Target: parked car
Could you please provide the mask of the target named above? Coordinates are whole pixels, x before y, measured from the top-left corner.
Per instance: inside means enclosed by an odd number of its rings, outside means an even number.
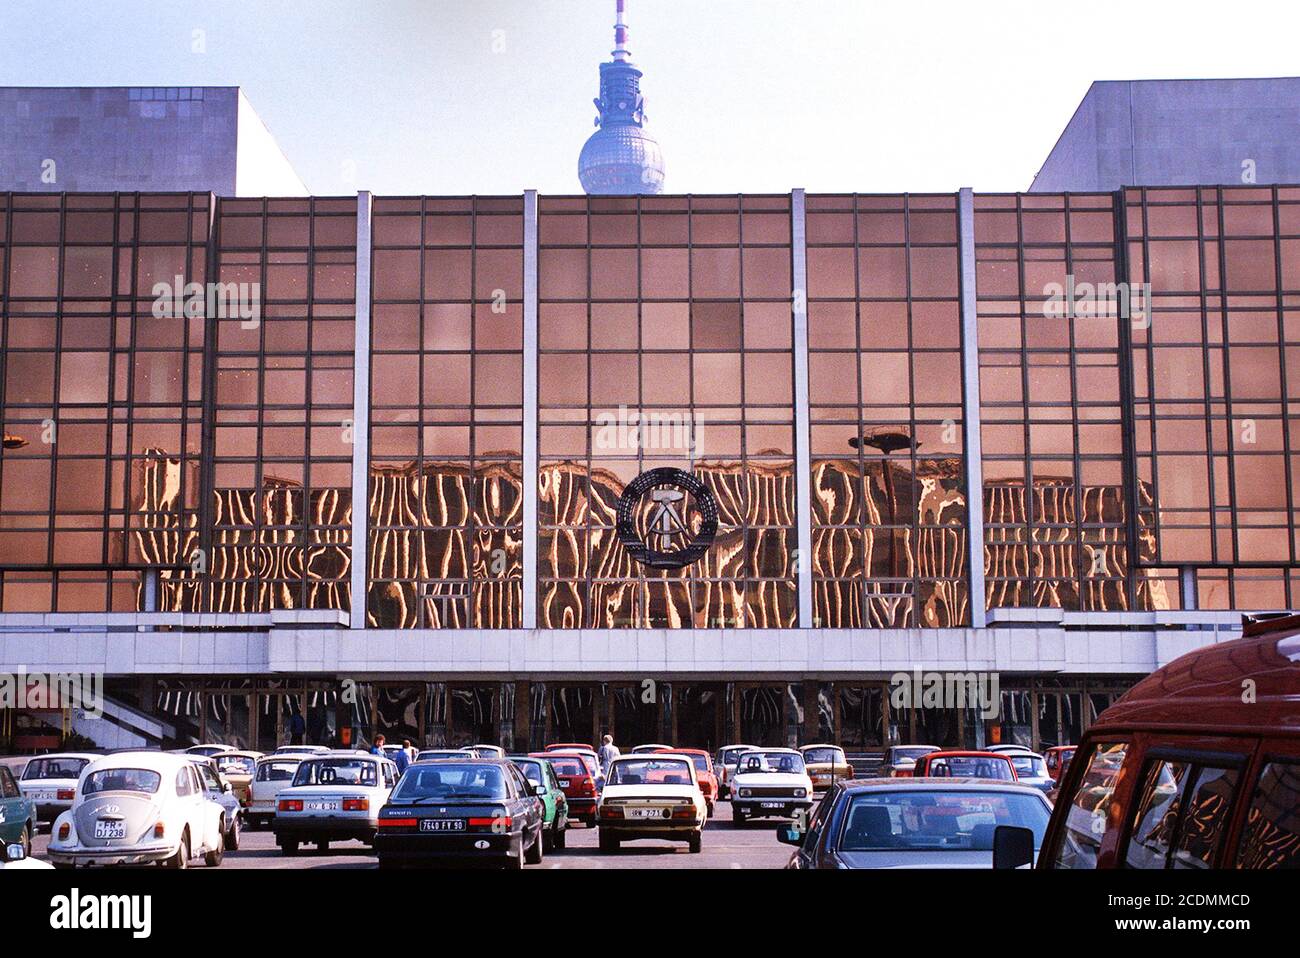
[[[23,793],[9,768],[0,764],[0,849],[15,844],[21,845],[28,856],[31,851],[32,839],[36,831],[37,821],[37,812],[35,803]]]
[[[807,811],[813,805],[813,786],[805,767],[803,757],[797,750],[784,748],[750,750],[741,754],[732,781],[732,804],[733,822],[743,825],[749,818],[766,817],[792,817]]]
[[[544,847],[546,851],[565,848],[568,823],[568,802],[552,764],[548,759],[522,755],[510,757],[510,761],[517,766],[534,788],[542,804],[544,832]]]
[[[632,748],[630,754],[639,754],[652,753],[662,751],[672,751],[674,747],[664,744],[656,744],[655,743],[638,745]]]
[[[710,755],[705,749],[680,748],[678,749],[666,749],[653,754],[679,754],[690,758],[695,766],[697,778],[706,803],[706,815],[713,818],[715,805],[718,799],[718,782]]]
[[[1066,771],[1037,867],[1048,869],[1165,868],[1174,869],[1300,869],[1300,709],[1300,614],[1271,620],[1247,621],[1242,638],[1201,648],[1179,657],[1136,684],[1090,725]],[[1022,832],[999,830],[995,867],[1017,867],[1028,864]],[[1249,688],[1252,698],[1244,704],[1243,692]]]
[[[917,758],[932,752],[940,751],[939,746],[927,745],[903,745],[901,746],[891,746],[885,749],[881,766],[878,774],[882,777],[911,777]]]
[[[214,743],[195,745],[182,750],[183,754],[191,755],[212,756],[224,752],[236,750],[231,746]]]
[[[1052,809],[1041,791],[1010,782],[955,779],[949,781],[873,778],[836,783],[813,812],[805,829],[796,824],[778,826],[778,840],[797,847],[786,867],[796,869],[987,868],[992,864],[996,829],[1002,825],[1024,827],[1032,837],[1033,848],[1040,849]]]
[[[1010,757],[1006,754],[974,750],[946,750],[926,753],[917,759],[911,777],[973,778],[1004,781],[1017,781],[1016,769]]]
[[[478,744],[467,747],[471,750],[480,758],[504,760],[506,756],[505,749],[499,746],[486,744]]]
[[[379,814],[375,848],[381,868],[390,868],[409,863],[447,861],[492,863],[515,869],[542,862],[544,855],[542,803],[520,770],[509,761],[480,759],[465,755],[461,758],[418,762],[408,768]]]
[[[250,802],[246,811],[249,827],[254,829],[269,827],[275,816],[280,792],[290,786],[301,762],[311,756],[295,753],[282,753],[278,752],[258,759],[250,793]]]
[[[0,857],[0,871],[35,870],[51,870],[54,866],[47,862],[31,857],[26,846],[19,842],[3,846],[3,853]]]
[[[1048,772],[1055,782],[1059,783],[1062,777],[1075,753],[1077,746],[1073,745],[1058,746],[1047,749],[1044,753],[1045,764]]]
[[[707,817],[705,801],[699,786],[694,763],[687,756],[672,754],[642,754],[620,756],[611,762],[598,810],[599,847],[602,852],[617,851],[623,841],[646,839],[686,841],[690,852],[701,852],[702,833]]]
[[[838,780],[853,779],[854,771],[841,747],[827,744],[803,745],[799,750],[803,756],[806,768],[813,785],[814,791],[826,791]]]
[[[302,760],[291,784],[280,792],[272,825],[278,845],[285,855],[296,854],[301,844],[312,843],[323,853],[332,841],[357,840],[371,846],[374,842],[379,810],[387,800],[398,776],[395,763],[386,757],[353,751],[336,751]]]
[[[1012,749],[1001,749],[996,754],[1006,755],[1011,761],[1015,770],[1017,781],[1038,789],[1049,795],[1057,788],[1057,782],[1048,774],[1044,756],[1024,748],[1019,747]]]
[[[231,751],[214,756],[218,771],[224,781],[230,785],[234,796],[242,808],[248,808],[251,801],[251,786],[253,777],[256,771],[257,760],[262,757],[262,753],[253,751]]]
[[[554,752],[531,753],[530,757],[547,759],[555,770],[558,783],[566,798],[569,820],[583,822],[589,827],[595,827],[598,795],[591,769],[578,753]]]
[[[592,745],[585,743],[554,743],[544,746],[544,751],[568,750],[595,751]]]
[[[219,774],[216,757],[193,755],[191,760],[199,770],[201,783],[209,799],[223,808],[225,812],[224,827],[224,850],[239,850],[241,822],[243,806],[233,793],[233,787]]]
[[[48,754],[32,758],[27,764],[18,783],[23,794],[36,805],[37,821],[52,822],[59,814],[71,807],[78,778],[86,765],[100,757],[98,754],[69,752]]]
[[[589,773],[592,777],[597,793],[603,788],[605,776],[597,753],[592,749],[572,748],[570,749],[559,749],[553,750],[555,754],[570,755],[576,755],[580,757],[588,769]]]
[[[187,868],[192,857],[202,857],[209,866],[220,866],[224,856],[225,809],[210,800],[192,756],[152,751],[126,751],[100,757],[83,768],[72,807],[56,818],[46,857],[57,866],[137,864],[155,862],[177,869]]]
[[[318,745],[285,745],[276,748],[272,754],[277,755],[287,754],[294,755],[327,754],[332,750],[326,746]]]
[[[753,750],[754,746],[742,744],[732,744],[720,748],[715,759],[715,766],[719,781],[719,793],[721,798],[725,799],[730,798],[730,780],[734,772],[739,755],[746,751]]]

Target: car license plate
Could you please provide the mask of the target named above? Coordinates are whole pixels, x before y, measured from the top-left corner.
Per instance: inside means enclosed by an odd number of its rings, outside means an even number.
[[[100,819],[95,822],[94,837],[103,840],[122,839],[126,838],[126,827],[124,821],[116,820],[106,820]]]
[[[767,809],[774,809],[783,808],[785,804],[784,802],[774,802],[768,801],[766,802],[761,802],[760,807]]]
[[[443,831],[466,831],[466,821],[463,819],[421,819],[419,827],[420,831],[432,832]]]
[[[665,817],[665,810],[658,808],[631,808],[626,811],[629,818],[644,819],[656,819]]]
[[[37,791],[32,794],[31,799],[41,801],[57,799],[57,791]]]
[[[337,801],[304,801],[304,809],[307,811],[338,811],[341,804]]]
[[[569,788],[571,783],[569,779],[559,779],[559,786],[562,788]]]

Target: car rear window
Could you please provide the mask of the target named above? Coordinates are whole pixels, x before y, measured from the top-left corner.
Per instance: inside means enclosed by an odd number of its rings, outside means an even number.
[[[293,786],[318,785],[346,785],[375,786],[377,782],[377,764],[370,760],[341,758],[340,759],[310,760],[302,762],[294,776]]]
[[[1006,825],[1027,828],[1033,832],[1035,848],[1040,847],[1050,818],[1048,807],[1038,795],[971,791],[947,792],[931,790],[860,794],[851,799],[840,840],[840,851],[955,850],[992,851],[995,827]]]
[[[116,791],[131,791],[151,794],[157,792],[161,783],[161,774],[153,770],[133,768],[115,768],[95,771],[88,774],[83,787],[83,794],[87,795],[101,792]]]
[[[612,764],[606,785],[665,784],[690,784],[691,778],[690,767],[685,759],[658,758],[620,760]]]
[[[261,782],[272,781],[291,781],[300,764],[298,761],[271,761],[258,764],[256,775],[256,780]]]
[[[440,799],[502,800],[509,798],[506,770],[502,765],[467,762],[463,763],[441,763],[435,766],[411,766],[393,791],[393,799],[405,801],[431,798]]]
[[[578,757],[566,758],[553,757],[549,759],[557,774],[561,776],[582,776],[588,774],[585,764]]]
[[[1010,763],[1003,758],[972,756],[952,756],[931,760],[926,767],[926,775],[934,777],[974,778],[1012,781],[1015,777]]]
[[[76,780],[90,760],[82,758],[38,758],[30,761],[27,766],[22,777],[24,781],[40,779],[51,780]]]
[[[1271,761],[1264,766],[1252,797],[1235,862],[1236,868],[1249,869],[1290,870],[1300,869],[1300,762]]]

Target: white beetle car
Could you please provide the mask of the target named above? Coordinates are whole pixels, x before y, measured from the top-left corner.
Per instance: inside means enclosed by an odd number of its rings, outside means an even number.
[[[82,770],[71,809],[60,814],[54,823],[46,857],[57,866],[159,863],[171,868],[186,869],[192,857],[201,856],[210,867],[222,864],[226,811],[209,799],[189,756],[147,751],[118,753],[97,758]]]
[[[597,809],[600,851],[605,852],[618,850],[622,841],[650,838],[687,842],[691,853],[700,853],[702,833],[707,816],[706,803],[698,782],[694,764],[687,756],[667,754],[639,754],[619,757],[611,762]]]
[[[77,782],[81,772],[88,764],[102,756],[91,753],[56,753],[34,757],[28,763],[18,783],[22,796],[35,803],[38,821],[53,821],[58,815],[71,807]]]
[[[813,803],[813,784],[807,772],[802,754],[798,751],[786,748],[753,749],[741,754],[731,781],[731,799],[734,823],[740,824],[752,817],[793,817],[808,811]]]
[[[373,846],[379,814],[398,778],[396,765],[386,757],[354,751],[336,751],[324,755],[305,758],[300,764],[290,786],[279,792],[273,826],[277,842],[285,855],[296,854],[301,843],[314,843],[321,852],[328,849],[331,840],[356,839]]]

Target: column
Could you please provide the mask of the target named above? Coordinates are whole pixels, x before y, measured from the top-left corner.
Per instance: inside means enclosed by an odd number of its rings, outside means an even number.
[[[810,423],[808,377],[807,272],[806,241],[805,194],[804,189],[794,189],[791,200],[794,381],[795,429],[795,479],[798,561],[796,565],[799,603],[798,610],[798,628],[808,629],[813,626],[813,603],[812,584]]]
[[[959,195],[961,330],[963,365],[963,429],[968,511],[968,571],[972,628],[983,628],[986,624],[984,565],[984,514],[980,404],[979,355],[978,351],[974,212],[972,188],[961,188]]]
[[[524,192],[524,297],[523,328],[523,422],[522,477],[523,502],[522,569],[522,597],[521,624],[524,629],[535,629],[537,625],[537,605],[538,491],[537,486],[538,464],[538,197],[535,189]]]
[[[352,455],[351,600],[350,625],[352,629],[363,629],[366,625],[367,590],[369,439],[370,383],[371,220],[371,193],[362,190],[357,198],[355,321],[354,348],[354,389],[352,427]]]

